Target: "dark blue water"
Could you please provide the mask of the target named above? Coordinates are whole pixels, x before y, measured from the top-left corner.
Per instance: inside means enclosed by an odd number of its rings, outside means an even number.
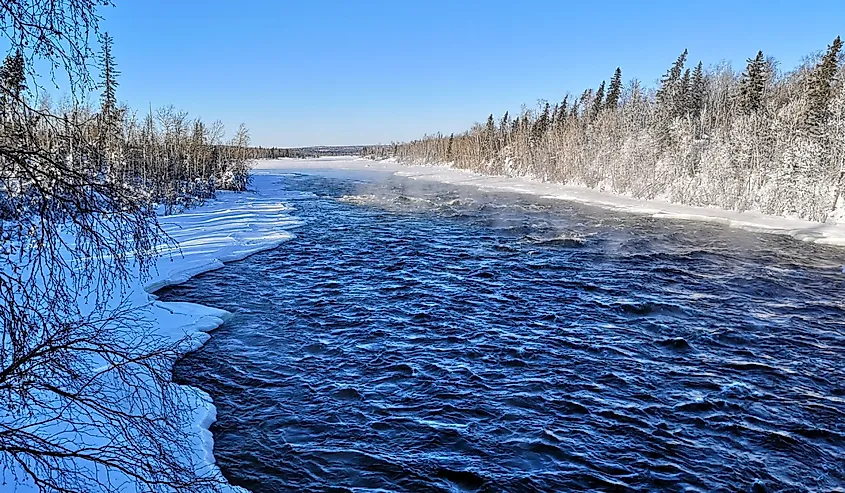
[[[845,285],[843,250],[798,242],[786,237],[753,234],[704,223],[660,220],[518,195],[491,195],[446,185],[409,182],[396,178],[371,182],[293,174],[279,179],[278,187],[315,193],[314,198],[295,201],[296,215],[305,221],[293,241],[161,293],[165,300],[192,301],[230,310],[235,314],[204,346],[177,364],[177,380],[208,390],[218,408],[214,454],[228,480],[256,492],[373,491],[843,491],[845,464]]]

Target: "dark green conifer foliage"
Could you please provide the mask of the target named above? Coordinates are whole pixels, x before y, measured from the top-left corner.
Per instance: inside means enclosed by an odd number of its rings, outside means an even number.
[[[4,119],[7,115],[11,114],[12,109],[20,99],[26,88],[25,81],[25,64],[20,49],[13,55],[8,55],[0,68],[0,110]]]
[[[496,134],[496,127],[494,118],[492,112],[488,117],[486,125],[486,137],[487,143],[486,148],[488,156],[488,159],[493,157],[498,150],[498,142]]]
[[[560,105],[558,119],[556,123],[558,126],[562,126],[567,121],[568,117],[568,95],[566,95]]]
[[[510,132],[510,118],[509,113],[507,110],[500,121],[499,130],[501,137],[503,140],[503,145],[507,145],[508,141],[508,136]]]
[[[706,92],[706,83],[703,71],[703,64],[699,61],[692,74],[691,89],[691,111],[694,116],[699,117],[704,107],[704,100]]]
[[[838,67],[839,57],[843,43],[838,35],[813,71],[808,86],[808,107],[806,121],[806,125],[811,133],[815,134],[819,132],[823,124],[829,119],[829,104],[833,94],[832,88]]]
[[[543,110],[540,116],[539,116],[532,129],[532,138],[536,140],[540,139],[545,133],[549,129],[550,113],[550,104],[546,102]]]
[[[615,110],[618,106],[619,100],[621,96],[622,88],[622,76],[621,69],[618,66],[611,80],[605,104],[605,108]]]
[[[579,114],[579,100],[576,99],[573,103],[571,109],[569,113],[569,119],[575,120],[577,122]],[[585,90],[585,94],[587,93]]]
[[[112,51],[113,49],[113,39],[107,31],[102,38],[102,51],[100,57],[99,64],[101,71],[101,78],[100,89],[102,90],[101,101],[101,112],[104,120],[109,121],[116,119],[117,115],[117,107],[116,90],[118,86],[117,77],[119,73]]]
[[[688,53],[688,50],[685,49],[682,54],[678,57],[673,65],[661,79],[661,85],[657,92],[657,100],[662,106],[674,109],[678,94],[678,87]]]
[[[2,67],[0,67],[0,89],[4,98],[15,99],[19,99],[26,88],[25,62],[21,51],[18,49],[14,55],[8,55],[4,60]]]
[[[0,122],[4,122],[11,118],[15,108],[21,101],[22,96],[26,89],[26,83],[25,62],[21,51],[18,49],[14,55],[8,55],[0,68]]]
[[[578,102],[580,109],[583,109],[583,113],[586,114],[589,110],[590,106],[593,102],[593,96],[594,92],[592,88],[588,88],[583,91]]]
[[[765,89],[767,76],[766,71],[766,63],[762,51],[758,51],[757,55],[752,59],[747,60],[748,64],[746,70],[742,75],[740,82],[740,104],[743,111],[747,114],[755,113],[763,109],[763,97]]]
[[[676,115],[685,115],[691,112],[692,108],[692,99],[691,74],[688,67],[684,72],[679,83],[679,94],[676,111]]]
[[[593,119],[597,116],[601,109],[603,105],[605,89],[605,81],[602,81],[598,89],[595,94],[594,101],[593,99],[592,113]]]

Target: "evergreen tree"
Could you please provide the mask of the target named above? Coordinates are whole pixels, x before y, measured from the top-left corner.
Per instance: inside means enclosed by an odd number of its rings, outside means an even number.
[[[676,111],[676,115],[684,115],[689,114],[692,110],[692,101],[691,74],[689,68],[686,68],[679,82],[679,87],[678,89],[679,93]]]
[[[682,54],[678,57],[673,65],[661,79],[661,85],[657,92],[657,99],[660,104],[665,107],[670,107],[674,108],[677,98],[678,88],[678,84],[680,80],[688,53],[688,50],[685,49]]]
[[[752,59],[748,59],[747,64],[746,71],[742,74],[740,82],[740,105],[743,111],[747,114],[755,113],[759,111],[763,108],[763,99],[766,83],[766,63],[762,51],[758,51],[757,55]]]
[[[15,55],[8,55],[4,60],[2,67],[0,67],[0,90],[2,90],[3,95],[15,100],[19,99],[26,88],[25,62],[21,50],[16,50]]]
[[[509,118],[509,113],[507,110],[501,119],[499,127],[502,132],[506,132],[509,126],[510,121]]]
[[[605,104],[605,108],[615,110],[618,106],[619,100],[621,96],[622,88],[622,76],[621,69],[618,66],[611,80]]]
[[[486,151],[488,159],[492,159],[497,151],[498,151],[495,121],[492,112],[488,117],[485,131],[486,147]]]
[[[558,126],[562,126],[566,122],[568,118],[568,100],[569,96],[567,94],[561,103],[560,103],[558,119],[556,123]]]
[[[703,109],[706,91],[706,83],[703,71],[703,65],[700,60],[693,71],[690,91],[691,109],[692,114],[697,117],[700,115]]]
[[[808,108],[806,116],[806,125],[811,132],[816,134],[827,120],[829,115],[829,104],[833,96],[833,84],[838,67],[839,56],[842,49],[842,41],[838,35],[827,50],[819,63],[812,72],[808,86]]]
[[[105,121],[113,121],[117,116],[117,106],[116,91],[118,84],[116,79],[119,74],[112,51],[113,47],[113,39],[107,31],[102,37],[102,50],[99,61],[99,65],[101,70],[101,82],[100,87],[102,91],[101,100],[101,112]]]
[[[548,129],[549,128],[550,110],[550,104],[546,101],[544,109],[532,128],[532,136],[535,141],[539,141]]]
[[[579,100],[576,99],[573,103],[571,107],[571,109],[569,113],[569,119],[571,119],[577,121],[579,114]],[[585,91],[586,95],[587,91]],[[583,94],[582,97],[583,99]]]
[[[601,109],[603,105],[605,88],[605,81],[602,81],[598,89],[593,100],[592,113],[594,119],[597,116]]]
[[[539,120],[541,121],[541,129],[544,133],[548,129],[550,120],[550,103],[545,102],[543,111],[540,116]]]
[[[26,85],[25,62],[21,50],[17,50],[14,55],[10,55],[5,58],[2,66],[0,66],[0,118],[4,121],[8,119],[14,110],[14,108],[21,100],[22,95],[26,89]]]
[[[594,93],[592,88],[588,88],[583,91],[580,97],[578,103],[580,108],[583,109],[583,112],[586,113],[593,102],[593,95]]]

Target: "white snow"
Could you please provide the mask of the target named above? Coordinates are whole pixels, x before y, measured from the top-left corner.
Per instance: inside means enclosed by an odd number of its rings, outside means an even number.
[[[259,251],[273,248],[294,236],[287,230],[301,224],[291,213],[291,206],[285,202],[300,195],[280,191],[279,176],[261,175],[255,177],[254,187],[258,192],[233,193],[220,192],[217,199],[179,215],[160,217],[160,223],[165,231],[178,242],[178,248],[173,248],[158,259],[149,279],[143,283],[139,278],[123,292],[114,294],[110,304],[116,305],[122,300],[128,300],[137,311],[137,318],[152,321],[157,334],[165,336],[175,343],[188,337],[185,351],[198,348],[210,337],[206,332],[218,328],[230,314],[226,311],[190,303],[160,302],[151,293],[164,286],[181,283],[198,274],[222,267],[224,263],[239,260]],[[193,425],[189,431],[197,457],[195,462],[204,466],[204,472],[214,474],[219,472],[214,465],[212,436],[208,429],[215,419],[216,411],[208,395],[195,388],[181,393],[184,397],[182,403],[193,415]],[[0,482],[21,493],[38,490],[30,483],[16,485],[12,475],[22,478],[20,471],[7,471]],[[112,471],[112,484],[122,484],[124,480]],[[125,486],[124,491],[136,491],[132,486]],[[233,487],[230,491],[243,491]]]
[[[845,246],[845,223],[822,223],[790,218],[768,215],[753,211],[740,212],[710,207],[687,206],[662,200],[645,200],[600,191],[586,187],[542,182],[521,178],[485,175],[444,166],[426,165],[405,165],[392,160],[376,161],[353,157],[340,157],[309,160],[284,159],[256,161],[254,167],[261,170],[297,169],[376,170],[389,172],[414,179],[434,181],[456,185],[473,186],[483,190],[532,194],[548,198],[578,202],[613,210],[659,217],[717,222],[732,227],[759,232],[788,235],[803,241]]]
[[[138,307],[147,303],[159,331],[177,340],[189,334],[194,334],[195,349],[208,340],[207,332],[217,328],[230,314],[226,311],[195,304],[157,301],[151,293],[164,286],[182,283],[196,275],[220,268],[226,263],[236,261],[258,252],[276,247],[294,236],[287,230],[301,224],[296,218],[290,215],[291,207],[285,201],[293,196],[279,190],[278,177],[264,175],[256,176],[254,186],[256,192],[237,193],[219,192],[217,200],[182,214],[160,218],[160,222],[165,231],[178,242],[178,251],[171,252],[173,256],[159,258],[152,277],[142,286],[136,286]],[[201,392],[204,402],[194,404],[196,446],[208,463],[213,464],[213,439],[208,429],[216,418],[216,411],[209,396]]]

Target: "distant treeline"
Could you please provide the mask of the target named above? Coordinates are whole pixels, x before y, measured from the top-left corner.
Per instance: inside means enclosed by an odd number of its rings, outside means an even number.
[[[623,85],[621,68],[616,69],[609,81],[576,95],[568,94],[558,103],[541,102],[536,110],[524,109],[516,116],[506,112],[497,118],[491,113],[485,122],[457,135],[429,135],[411,142],[365,148],[361,154],[375,158],[394,157],[406,162],[443,163],[484,173],[522,176],[547,181],[584,185],[641,198],[665,198],[674,202],[739,210],[757,209],[766,213],[824,221],[842,213],[845,179],[845,72],[842,61],[842,42],[838,36],[823,52],[811,56],[792,71],[782,72],[774,59],[759,51],[739,74],[725,63],[707,68],[700,62],[689,68],[685,49],[652,90],[635,79]]]
[[[329,156],[360,155],[365,146],[315,146],[311,147],[289,148],[281,148],[273,147],[269,148],[261,147],[250,147],[247,152],[251,159],[264,159],[297,158],[301,159],[310,158],[316,158],[324,156]]]

